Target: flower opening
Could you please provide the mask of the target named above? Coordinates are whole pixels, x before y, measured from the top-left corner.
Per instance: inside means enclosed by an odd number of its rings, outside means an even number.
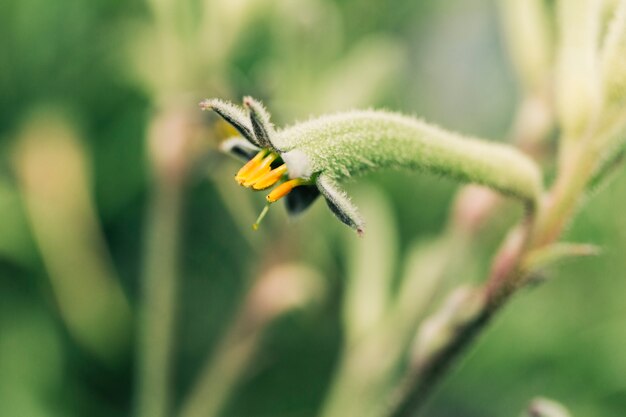
[[[260,223],[267,213],[270,204],[275,202],[286,196],[296,187],[307,183],[302,178],[288,179],[288,167],[282,160],[280,155],[275,151],[263,148],[239,170],[235,176],[235,181],[246,188],[250,188],[257,191],[269,189],[277,184],[282,180],[285,180],[266,196],[267,203],[252,227],[257,230]]]

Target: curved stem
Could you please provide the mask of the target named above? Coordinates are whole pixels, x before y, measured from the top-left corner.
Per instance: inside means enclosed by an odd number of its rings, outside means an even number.
[[[540,170],[532,160],[514,147],[466,137],[452,133],[410,117],[382,111],[357,111],[323,117],[293,126],[279,133],[273,142],[282,150],[296,152],[305,156],[298,159],[308,165],[304,171],[312,175],[318,173],[339,180],[381,169],[403,168],[431,173],[464,182],[471,182],[487,186],[501,193],[518,198],[530,206],[536,206],[542,191],[542,181]],[[286,161],[289,167],[289,157]]]
[[[543,200],[536,213],[530,212],[521,225],[510,234],[495,257],[489,278],[483,287],[484,303],[481,311],[461,326],[456,328],[454,335],[447,344],[425,360],[416,368],[407,380],[404,397],[392,415],[396,417],[403,417],[413,415],[421,409],[439,380],[445,375],[445,371],[466,351],[490,322],[491,318],[498,312],[527,281],[527,273],[522,266],[524,260],[530,251],[551,244],[557,240],[570,220],[597,166],[598,155],[583,142],[571,150],[570,156],[562,167],[551,191]]]
[[[393,416],[402,417],[413,415],[422,408],[434,388],[445,372],[471,344],[488,324],[490,320],[526,282],[527,276],[521,265],[527,254],[533,249],[547,245],[558,239],[564,227],[572,216],[595,166],[596,158],[585,150],[583,146],[579,146],[576,155],[558,177],[552,191],[541,207],[538,217],[529,216],[518,229],[511,233],[494,260],[490,276],[483,288],[484,302],[481,312],[458,328],[449,343],[421,364],[412,377],[413,384]]]

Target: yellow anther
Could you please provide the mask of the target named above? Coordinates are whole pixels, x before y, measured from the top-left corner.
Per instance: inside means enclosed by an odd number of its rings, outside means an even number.
[[[259,163],[255,169],[248,173],[242,184],[243,186],[248,187],[252,186],[259,179],[271,171],[271,163],[279,156],[274,153],[270,153]]]
[[[302,184],[304,180],[297,178],[285,182],[281,184],[268,194],[266,198],[269,203],[272,203],[280,199],[288,194],[296,187]]]
[[[262,149],[237,172],[235,179],[239,184],[243,184],[249,174],[257,168],[267,153],[267,149]]]
[[[268,173],[259,178],[253,185],[254,190],[262,190],[268,188],[272,186],[287,172],[287,168],[285,164],[284,164],[272,170]]]

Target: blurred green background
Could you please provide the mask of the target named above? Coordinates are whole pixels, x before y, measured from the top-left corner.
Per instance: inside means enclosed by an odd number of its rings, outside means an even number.
[[[316,416],[328,392],[344,337],[341,309],[355,235],[336,220],[320,201],[297,221],[288,221],[282,207],[273,208],[258,234],[249,227],[263,204],[263,196],[242,190],[231,178],[240,166],[215,150],[228,131],[216,118],[185,107],[209,96],[239,101],[246,94],[264,100],[279,127],[317,114],[351,108],[383,107],[422,117],[453,130],[494,140],[506,139],[519,94],[507,55],[496,4],[485,0],[455,2],[400,0],[389,2],[369,0],[191,0],[170,11],[167,1],[73,0],[2,0],[0,8],[0,416],[131,416],[137,394],[136,365],[146,350],[135,342],[144,325],[138,314],[142,275],[168,270],[171,253],[176,284],[170,383],[174,408],[182,404],[206,358],[218,349],[251,285],[283,264],[305,269],[316,280],[315,301],[268,324],[254,354],[225,400],[220,416]],[[569,263],[550,270],[545,284],[517,298],[444,383],[425,412],[431,417],[517,415],[536,394],[552,397],[567,405],[575,416],[623,416],[626,411],[626,256],[626,174],[622,174],[591,198],[567,233],[567,240],[595,243],[603,248],[601,256]],[[372,261],[400,265],[413,242],[428,240],[442,232],[457,186],[447,180],[407,173],[386,173],[358,180],[348,188],[358,205],[381,204],[388,234]],[[507,205],[472,245],[472,263],[450,278],[452,285],[480,281],[486,274],[491,254],[519,212]],[[179,104],[196,129],[193,143],[182,150],[151,137],[151,131],[162,129],[158,117]],[[168,214],[180,220],[180,233],[168,241]],[[282,283],[269,298],[270,307],[284,299]],[[168,181],[181,168],[185,179]],[[397,278],[401,267],[391,267],[390,275]],[[180,151],[183,162],[169,156]]]

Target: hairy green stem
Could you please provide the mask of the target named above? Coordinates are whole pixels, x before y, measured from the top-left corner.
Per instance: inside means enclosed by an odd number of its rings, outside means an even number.
[[[478,183],[519,199],[534,207],[540,197],[542,186],[540,171],[532,160],[511,146],[478,140],[451,133],[413,118],[383,111],[356,111],[325,117],[296,125],[279,132],[273,143],[282,151],[286,151],[286,163],[290,163],[290,152],[297,152],[300,171],[312,175],[321,173],[338,181],[370,171],[388,168],[402,168],[433,173],[461,181]]]
[[[556,102],[562,135],[559,143],[558,176],[549,194],[543,198],[537,210],[510,234],[495,258],[489,278],[482,289],[483,305],[479,312],[460,325],[452,327],[453,336],[441,347],[424,358],[418,365],[411,376],[408,390],[393,416],[409,416],[418,412],[424,405],[430,394],[447,369],[453,364],[481,333],[493,317],[529,280],[528,258],[538,250],[549,250],[563,232],[605,158],[612,162],[611,152],[620,152],[617,144],[614,150],[604,142],[612,140],[622,125],[609,110],[614,109],[601,101],[621,104],[623,99],[623,54],[615,53],[623,46],[626,3],[622,2],[611,29],[604,57],[602,72],[597,65],[597,46],[600,33],[599,16],[601,1],[585,0],[575,4],[563,0],[558,2],[557,13],[559,20],[560,40],[556,72]],[[604,91],[600,88],[604,79]],[[603,103],[606,109],[601,113]]]

